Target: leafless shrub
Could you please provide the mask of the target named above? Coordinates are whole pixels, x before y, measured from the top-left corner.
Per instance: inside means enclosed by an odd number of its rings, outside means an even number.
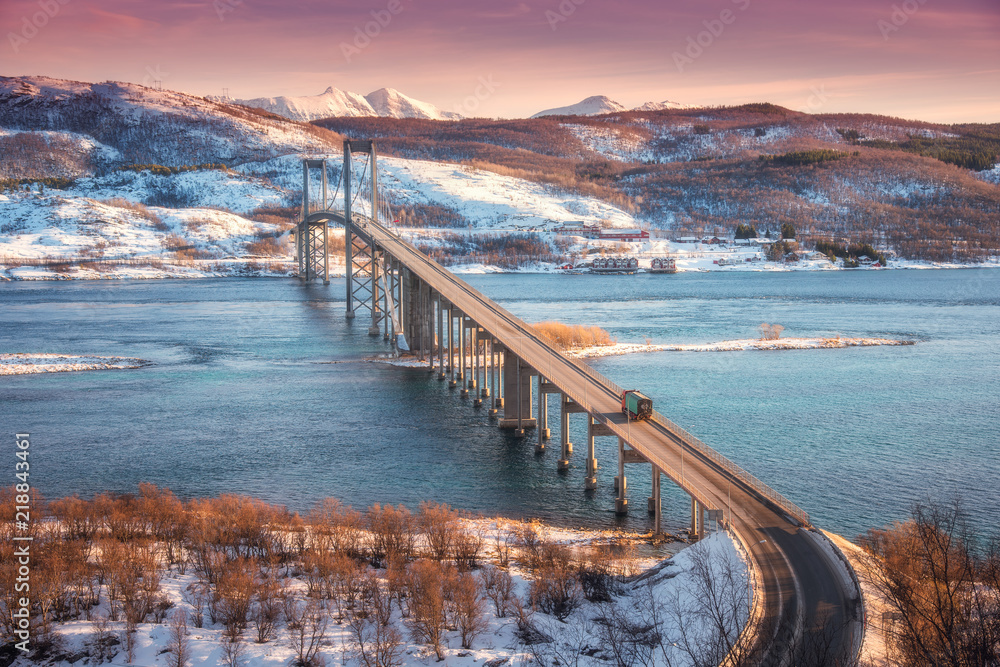
[[[182,595],[185,601],[192,606],[191,618],[195,628],[202,628],[204,624],[204,611],[209,593],[206,585],[201,582],[195,582],[187,586]]]
[[[514,592],[513,579],[507,571],[491,565],[486,565],[480,571],[485,593],[493,603],[497,618],[505,618],[511,609]]]
[[[169,667],[186,667],[190,658],[187,621],[186,611],[178,609],[172,614],[169,630],[169,641],[167,647],[168,663]]]
[[[468,525],[463,529],[459,529],[455,536],[453,547],[455,561],[459,570],[466,571],[475,569],[478,565],[485,547],[486,541],[480,528],[475,525]]]
[[[254,255],[271,257],[284,255],[288,254],[286,248],[279,244],[277,240],[272,237],[268,237],[247,243],[246,248],[247,253]]]
[[[529,592],[529,600],[535,608],[563,620],[579,607],[582,601],[582,590],[576,573],[564,548],[549,548],[534,573]]]
[[[318,549],[325,549],[345,554],[354,558],[363,558],[364,519],[359,512],[342,504],[335,498],[323,498],[311,511],[308,518],[313,542]]]
[[[319,652],[328,627],[328,617],[326,612],[316,600],[305,602],[293,600],[285,609],[289,638],[288,643],[295,656],[295,664],[299,667],[319,667],[325,663]]]
[[[451,595],[454,609],[454,619],[461,636],[462,648],[470,649],[475,638],[487,629],[488,625],[485,613],[486,605],[483,597],[479,578],[467,571],[459,571],[454,578]]]
[[[494,524],[493,538],[495,555],[498,565],[503,568],[508,568],[512,549],[518,538],[510,523],[497,519]]]
[[[397,667],[402,664],[403,637],[392,620],[392,596],[383,586],[374,572],[370,570],[363,579],[361,601],[358,610],[351,615],[350,625],[359,662],[367,667]]]
[[[388,591],[391,597],[396,600],[398,607],[403,618],[409,617],[410,611],[408,602],[409,594],[409,575],[406,569],[406,563],[401,560],[397,557],[389,560],[385,574]]]
[[[910,520],[886,529],[871,529],[860,539],[869,560],[866,570],[871,583],[898,619],[888,637],[891,648],[903,667],[931,664],[962,666],[999,664],[1000,658],[1000,554],[995,538],[985,549],[980,548],[960,502],[956,499],[947,504],[930,502],[914,504]]]
[[[213,597],[217,616],[229,632],[241,632],[246,629],[249,613],[253,602],[255,590],[255,573],[257,565],[255,560],[241,557],[227,563],[217,580]]]
[[[240,667],[243,663],[242,657],[245,651],[245,645],[242,634],[236,627],[231,627],[223,630],[221,637],[221,645],[223,657],[227,667]]]
[[[416,518],[417,524],[424,536],[431,556],[440,562],[450,556],[457,536],[461,529],[458,520],[458,514],[446,504],[440,504],[429,501],[423,501],[420,506],[420,511]]]
[[[429,644],[436,653],[438,660],[444,660],[444,648],[443,643],[447,620],[446,616],[445,583],[446,574],[440,563],[428,560],[419,560],[409,565],[410,581],[410,592],[411,626],[414,639]]]
[[[269,573],[258,581],[255,597],[255,604],[251,611],[251,617],[256,633],[256,643],[265,643],[271,640],[275,635],[280,618],[284,598],[288,594],[283,580]]]
[[[415,549],[416,534],[413,517],[408,509],[401,505],[395,508],[390,505],[382,506],[375,504],[367,511],[366,522],[369,533],[369,555],[374,566],[382,567],[388,558],[398,557],[406,561],[411,559]]]
[[[601,615],[594,620],[602,648],[609,654],[616,667],[632,667],[636,665],[654,665],[654,651],[662,641],[655,625],[645,620],[634,617],[623,603],[612,601],[601,604]]]
[[[518,550],[520,560],[530,569],[535,569],[538,565],[541,559],[541,553],[544,542],[538,530],[537,524],[533,523],[523,523],[518,528],[516,534],[516,543]]]
[[[118,642],[109,628],[109,619],[107,615],[98,613],[93,616],[92,621],[92,631],[89,643],[89,655],[97,664],[101,664],[107,661],[113,656],[114,652],[111,647]]]
[[[761,335],[761,340],[778,340],[784,328],[783,325],[763,323],[758,328]]]

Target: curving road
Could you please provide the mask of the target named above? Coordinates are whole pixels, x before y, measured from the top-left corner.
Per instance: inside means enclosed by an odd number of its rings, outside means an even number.
[[[833,553],[821,545],[823,537],[809,526],[806,514],[661,416],[645,422],[628,422],[620,410],[620,388],[579,361],[568,359],[525,323],[434,262],[384,226],[357,216],[353,227],[358,234],[389,253],[538,372],[601,421],[704,506],[723,510],[726,522],[748,547],[757,576],[756,596],[761,612],[756,637],[749,650],[730,655],[729,664],[798,665],[853,665],[864,633],[859,592],[845,576]],[[343,216],[332,211],[317,215],[344,224]]]

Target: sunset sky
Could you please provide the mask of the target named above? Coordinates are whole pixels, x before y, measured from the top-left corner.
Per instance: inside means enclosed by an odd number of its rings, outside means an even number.
[[[612,3],[599,0],[306,0],[293,3],[277,0],[0,0],[0,75],[43,75],[87,81],[162,82],[162,87],[202,95],[220,95],[225,87],[233,97],[319,94],[329,85],[364,94],[385,86],[464,115],[519,117],[602,93],[628,106],[666,100],[705,106],[763,100],[810,112],[866,112],[943,122],[1000,122],[1000,4],[995,0],[817,1],[801,0],[622,0]]]

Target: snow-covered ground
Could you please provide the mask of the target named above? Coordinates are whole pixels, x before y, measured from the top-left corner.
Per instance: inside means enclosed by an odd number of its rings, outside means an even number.
[[[580,358],[591,358],[647,352],[675,351],[698,352],[769,350],[831,349],[852,347],[913,345],[915,341],[875,338],[789,338],[773,340],[747,339],[725,341],[703,344],[678,344],[622,343],[606,346],[591,347],[568,351],[566,355]]]
[[[662,561],[647,558],[634,561],[626,567],[638,570],[618,586],[611,602],[584,602],[563,621],[541,611],[528,609],[525,617],[533,632],[519,632],[518,614],[511,612],[500,618],[489,600],[484,600],[485,625],[468,649],[461,648],[459,632],[451,629],[444,634],[444,663],[453,667],[512,666],[540,659],[546,664],[571,655],[577,665],[606,665],[613,651],[607,630],[610,624],[629,627],[653,626],[664,642],[651,650],[655,664],[694,665],[694,654],[703,658],[712,647],[726,646],[712,622],[709,604],[733,605],[732,627],[727,628],[728,642],[738,636],[746,619],[747,567],[729,534],[720,531]],[[144,622],[137,626],[134,665],[167,665],[170,640],[169,615],[181,611],[188,617],[186,638],[191,665],[224,665],[223,626],[204,614],[202,627],[196,627],[190,586],[199,584],[193,567],[182,573],[174,569],[162,573],[159,592],[170,606],[165,623]],[[102,594],[100,606],[88,610],[87,617],[55,625],[59,657],[47,663],[55,667],[65,667],[92,653],[98,630],[95,620],[109,615],[107,596]],[[279,621],[275,638],[263,643],[254,643],[252,627],[243,634],[241,664],[250,667],[286,666],[295,660],[286,623]],[[328,619],[318,652],[326,664],[359,665],[356,642],[348,621],[337,622],[332,608],[321,612]],[[437,663],[433,650],[410,632],[412,618],[402,618],[398,605],[393,605],[391,624],[401,631],[402,648],[398,664],[404,667],[422,667]],[[580,550],[609,542],[608,535],[533,525],[544,540]],[[121,622],[109,622],[104,635],[112,638],[106,660],[91,660],[89,664],[125,665]],[[526,600],[532,576],[515,561],[509,566],[515,597]],[[300,571],[292,570],[286,581],[288,592],[304,600],[306,586]],[[479,520],[488,535],[515,528],[517,523],[500,520]],[[12,663],[17,667],[36,664],[21,656]],[[706,576],[718,575],[721,582],[707,587]],[[609,543],[622,545],[620,534]],[[706,599],[706,589],[718,599]]]
[[[301,155],[297,153],[245,164],[231,170],[206,169],[167,176],[125,170],[98,177],[82,177],[65,190],[34,188],[0,193],[0,279],[128,278],[183,277],[227,275],[289,275],[292,248],[287,235],[273,222],[255,222],[256,210],[294,205],[301,187]],[[452,209],[470,224],[460,229],[402,228],[403,237],[432,248],[447,246],[446,235],[496,234],[534,232],[578,266],[601,254],[626,254],[636,257],[645,269],[655,257],[674,257],[678,271],[813,271],[843,268],[819,256],[790,263],[766,261],[761,247],[681,243],[657,237],[637,243],[593,239],[555,231],[565,224],[633,228],[641,225],[632,215],[602,200],[459,164],[383,157],[380,161],[380,181],[397,206],[424,204]],[[448,267],[457,273],[486,273],[500,270],[474,258],[468,263]],[[255,255],[248,245],[261,239],[278,236],[268,255]],[[890,262],[893,268],[934,268],[947,265],[899,260]],[[557,264],[522,265],[519,272],[554,272]],[[77,260],[77,264],[59,267],[41,266],[39,260]],[[361,198],[356,201],[362,212],[368,204]],[[340,156],[326,155],[335,164]],[[78,260],[92,262],[80,267]]]
[[[124,369],[131,369],[143,367],[152,363],[142,359],[122,357],[107,357],[57,354],[19,353],[0,353],[0,376],[95,370]]]

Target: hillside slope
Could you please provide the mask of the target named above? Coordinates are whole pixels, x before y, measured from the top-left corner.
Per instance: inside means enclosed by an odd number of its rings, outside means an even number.
[[[134,84],[111,82],[92,84],[38,77],[0,77],[0,128],[7,130],[0,139],[0,178],[45,177],[60,171],[67,175],[102,173],[118,165],[151,163],[169,165],[212,163],[234,164],[245,161],[266,159],[280,154],[337,147],[342,138],[310,125],[299,123],[255,109],[220,103],[178,92],[162,91]],[[86,156],[76,155],[77,161],[61,161],[60,154],[75,143]],[[38,136],[37,131],[57,133]]]

